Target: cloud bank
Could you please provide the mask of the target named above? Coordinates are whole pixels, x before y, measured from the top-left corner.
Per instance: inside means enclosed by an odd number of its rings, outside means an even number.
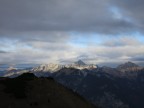
[[[0,56],[0,63],[48,63],[52,62],[61,63],[65,63],[79,59],[81,59],[89,63],[108,65],[109,64],[114,64],[127,61],[133,61],[139,63],[143,63],[144,53],[144,39],[143,35],[144,23],[144,16],[142,12],[144,8],[144,4],[142,0],[122,0],[118,1],[112,0],[40,0],[0,0]]]

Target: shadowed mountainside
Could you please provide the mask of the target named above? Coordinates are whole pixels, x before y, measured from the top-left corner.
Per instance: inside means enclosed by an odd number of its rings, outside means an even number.
[[[30,73],[26,73],[19,76],[20,77],[9,79],[11,78],[0,78],[0,102],[1,100],[0,108],[95,108],[95,107],[86,101],[77,94],[76,94],[70,90],[64,87],[60,84],[54,81],[53,78],[37,78],[34,74]]]

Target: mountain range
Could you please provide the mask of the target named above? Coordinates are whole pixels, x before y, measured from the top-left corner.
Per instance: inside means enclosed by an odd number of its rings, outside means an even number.
[[[100,67],[96,65],[89,65],[85,63],[81,60],[80,60],[76,62],[75,63],[66,65],[52,64],[44,64],[30,69],[22,70],[17,70],[13,71],[10,70],[3,75],[5,77],[16,77],[22,74],[27,72],[35,74],[38,77],[53,77],[56,82],[61,83],[61,84],[77,93],[93,104],[100,107],[101,108],[144,108],[144,102],[143,104],[144,96],[144,92],[143,94],[144,88],[144,68],[139,66],[136,64],[131,62],[127,62],[118,66],[115,68],[108,67],[106,66]]]
[[[143,99],[144,101],[144,92],[143,94],[144,88],[144,69],[141,67],[131,62],[128,62],[121,65],[116,68],[104,67],[99,67],[93,70],[81,70],[70,68],[72,69],[66,68],[57,72],[53,74],[53,77],[59,82],[67,87],[72,89],[79,94],[84,97],[89,101],[96,105],[100,106],[102,108],[143,108],[144,106]]]
[[[115,68],[108,67],[106,66],[100,67],[97,65],[91,64],[87,64],[82,61],[83,60],[77,60],[79,61],[72,63],[74,64],[65,64],[67,65],[55,64],[52,63],[48,64],[42,64],[38,66],[31,68],[22,69],[18,69],[13,67],[10,67],[4,71],[3,75],[0,76],[9,77],[15,77],[21,74],[28,72],[34,73],[35,75],[41,77],[39,76],[44,76],[44,77],[52,75],[52,74],[61,70],[64,70],[66,68],[73,69],[71,68],[77,69],[81,71],[86,74],[88,72],[95,72],[100,71],[102,73],[106,73],[114,76],[121,77],[133,78],[136,77],[139,72],[139,71],[143,70],[143,67],[141,67],[136,64],[131,62],[127,62],[118,66]]]

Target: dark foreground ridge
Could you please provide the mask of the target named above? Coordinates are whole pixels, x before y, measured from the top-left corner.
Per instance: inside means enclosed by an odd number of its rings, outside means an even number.
[[[54,81],[53,78],[37,78],[34,74],[30,73],[26,73],[16,78],[0,78],[0,108],[96,108],[88,102],[86,101],[78,95],[66,88]]]

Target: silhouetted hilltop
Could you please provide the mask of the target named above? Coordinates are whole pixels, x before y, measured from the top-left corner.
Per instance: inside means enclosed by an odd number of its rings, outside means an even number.
[[[0,80],[0,102],[1,100],[0,108],[94,108],[94,106],[89,103],[82,98],[80,96],[69,90],[53,80],[53,78],[37,78],[34,74],[30,73],[26,73],[16,78],[8,78]]]

